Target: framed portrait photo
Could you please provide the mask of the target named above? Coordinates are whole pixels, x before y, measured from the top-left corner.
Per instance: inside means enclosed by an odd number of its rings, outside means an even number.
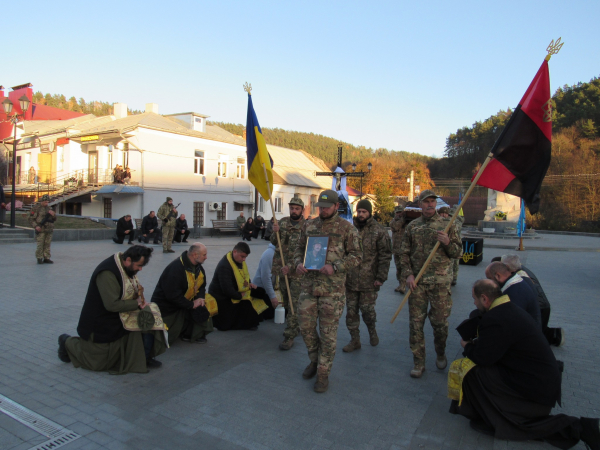
[[[308,270],[318,271],[326,264],[326,260],[329,238],[328,236],[309,236],[307,242],[304,260],[304,267]]]

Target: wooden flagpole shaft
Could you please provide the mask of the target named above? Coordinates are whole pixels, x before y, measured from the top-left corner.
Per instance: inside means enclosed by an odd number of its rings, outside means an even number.
[[[463,205],[467,200],[484,170],[493,157],[493,154],[490,152],[471,184],[462,200],[456,209],[444,231],[447,234]],[[438,241],[429,255],[423,266],[415,279],[415,284],[417,284],[426,270],[436,252],[440,246],[440,242]],[[412,292],[413,291],[409,289],[391,320],[391,323],[393,323],[404,306],[409,297]]]
[[[291,292],[287,275],[284,275],[286,287],[287,287],[288,297],[290,309],[292,315],[294,314],[294,310],[292,301]],[[282,263],[282,267],[286,265],[281,245],[280,236],[278,230],[276,233],[278,245],[279,250]],[[272,195],[269,195],[270,204],[272,209],[272,215],[274,220],[274,224],[277,225],[277,221],[273,204]],[[265,163],[262,164],[263,167],[265,178],[267,184],[267,188],[269,188],[269,183]]]

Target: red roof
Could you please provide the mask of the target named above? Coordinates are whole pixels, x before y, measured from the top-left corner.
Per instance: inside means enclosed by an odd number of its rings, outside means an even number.
[[[74,118],[84,116],[85,114],[78,112],[70,111],[48,106],[33,103],[32,116],[30,120],[65,120]]]
[[[346,191],[348,192],[349,196],[360,196],[361,194],[361,192],[360,191],[349,186],[346,186]]]

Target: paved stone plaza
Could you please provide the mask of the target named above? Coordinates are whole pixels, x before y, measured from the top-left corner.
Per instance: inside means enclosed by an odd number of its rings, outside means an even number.
[[[389,321],[402,297],[397,293],[393,261],[387,283],[382,288],[377,305],[380,346],[369,347],[367,328],[361,325],[363,348],[348,355],[340,351],[350,338],[343,318],[339,329],[338,348],[327,394],[313,393],[313,380],[303,380],[301,374],[309,359],[300,336],[288,353],[278,350],[284,326],[263,322],[257,331],[213,332],[205,345],[178,343],[158,358],[164,366],[147,374],[117,376],[86,371],[61,362],[57,356],[57,337],[62,333],[76,334],[77,322],[92,271],[100,261],[127,245],[117,246],[110,241],[58,242],[52,245],[54,265],[37,265],[34,255],[35,243],[0,246],[2,355],[0,359],[0,394],[83,436],[63,447],[67,450],[105,448],[160,449],[548,449],[553,447],[537,442],[516,443],[496,440],[473,431],[464,417],[449,415],[446,393],[446,371],[436,370],[431,327],[426,324],[427,370],[420,381],[409,378],[413,358],[408,345],[408,310],[403,310],[394,324]],[[563,383],[563,407],[554,411],[577,415],[600,417],[600,330],[597,323],[600,315],[600,238],[544,235],[521,255],[542,282],[552,305],[551,325],[566,329],[566,346],[553,349],[558,359],[566,362]],[[509,252],[503,248],[485,247],[483,265],[461,267],[458,285],[452,289],[454,302],[447,353],[449,361],[461,355],[459,337],[454,329],[473,308],[471,284],[482,276],[486,263],[493,257]],[[0,412],[0,449],[28,449],[46,441],[45,437]],[[139,276],[150,297],[161,271],[176,255],[162,253],[161,247],[155,246],[155,255]],[[209,283],[218,260],[238,241],[234,238],[205,238],[209,256],[205,266]],[[252,241],[248,265],[253,276],[266,241]],[[486,240],[487,244],[514,248],[511,241]],[[187,247],[181,244],[173,249],[183,251]]]

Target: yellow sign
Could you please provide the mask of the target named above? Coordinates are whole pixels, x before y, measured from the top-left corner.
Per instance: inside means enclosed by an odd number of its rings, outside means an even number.
[[[83,142],[94,141],[99,140],[99,136],[97,135],[91,135],[89,136],[85,136],[81,137],[81,141]]]

